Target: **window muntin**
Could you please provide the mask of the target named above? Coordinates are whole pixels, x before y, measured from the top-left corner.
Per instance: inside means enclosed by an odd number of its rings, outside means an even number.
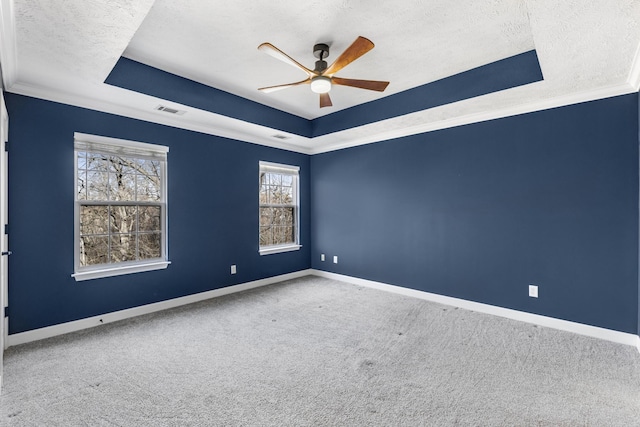
[[[76,134],[75,146],[76,160],[76,227],[75,274],[76,280],[164,268],[168,265],[166,250],[166,159],[167,147],[81,134]]]
[[[260,162],[259,221],[259,245],[261,254],[274,253],[299,249],[299,191],[298,187],[299,173],[299,167],[264,162]]]

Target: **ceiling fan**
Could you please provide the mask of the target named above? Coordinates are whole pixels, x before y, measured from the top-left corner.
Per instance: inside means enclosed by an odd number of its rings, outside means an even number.
[[[329,56],[329,45],[322,43],[316,44],[313,49],[314,55],[317,59],[314,70],[310,70],[268,42],[261,44],[258,49],[272,56],[301,70],[307,74],[307,79],[298,82],[274,86],[259,88],[264,94],[299,85],[309,84],[312,91],[320,95],[320,108],[332,106],[331,98],[328,93],[333,84],[383,92],[390,82],[380,81],[351,79],[336,77],[336,73],[372,49],[375,45],[366,38],[359,36],[329,67],[324,59]]]

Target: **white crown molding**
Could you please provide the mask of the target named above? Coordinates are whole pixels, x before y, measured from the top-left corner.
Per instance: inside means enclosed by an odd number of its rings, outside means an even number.
[[[629,84],[625,83],[605,87],[594,90],[565,95],[554,98],[526,104],[508,107],[502,109],[472,114],[404,128],[381,133],[321,147],[312,148],[311,154],[317,154],[383,141],[449,128],[513,116],[575,104],[627,94],[637,91]]]
[[[42,86],[18,82],[13,84],[9,92],[79,107],[173,127],[236,140],[306,154],[311,154],[307,147],[292,144],[278,140],[260,136],[255,130],[259,129],[268,134],[288,134],[282,131],[244,122],[239,120],[212,113],[210,122],[206,124],[198,122],[189,121],[188,115],[174,116],[152,110],[148,111],[120,104],[105,101],[100,99],[85,97]],[[167,104],[166,101],[151,97],[154,101],[150,103],[156,106],[158,103]],[[295,135],[296,138],[309,139]]]
[[[52,337],[98,326],[105,324],[181,306],[239,292],[310,275],[312,270],[303,270],[295,272],[222,288],[141,306],[74,321],[15,334],[8,335],[4,346],[8,347]]]
[[[505,308],[431,293],[344,275],[313,269],[310,274],[317,276],[398,294],[465,309],[555,329],[635,347],[640,351],[640,339],[637,335],[555,318]]]
[[[630,72],[627,80],[631,87],[636,91],[640,91],[640,43],[637,49],[632,63]]]
[[[0,0],[0,64],[2,68],[2,78],[5,91],[10,90],[17,79],[17,54],[15,34],[15,16],[13,6],[13,0]]]

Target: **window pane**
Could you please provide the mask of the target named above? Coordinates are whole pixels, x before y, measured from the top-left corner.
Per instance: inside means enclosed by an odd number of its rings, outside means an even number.
[[[272,204],[282,204],[282,187],[278,186],[272,185],[270,195]]]
[[[295,242],[294,237],[294,227],[284,227],[284,233],[285,239],[287,243],[293,243]]]
[[[81,235],[94,234],[108,234],[108,222],[109,218],[108,213],[108,206],[80,206],[80,231]]]
[[[87,178],[86,171],[84,170],[78,170],[77,175],[77,199],[80,200],[86,200],[87,196]]]
[[[281,187],[281,200],[282,204],[292,204],[293,202],[293,187],[289,186],[285,186]]]
[[[157,177],[161,176],[160,175],[160,162],[153,160],[139,160],[139,166],[138,173],[142,175]]]
[[[293,223],[293,208],[274,208],[274,215],[272,220],[272,224],[279,226],[291,226]]]
[[[272,229],[269,225],[264,227],[260,227],[260,244],[261,246],[272,245],[273,243],[272,233]]]
[[[132,233],[137,231],[136,226],[137,228],[136,220],[137,206],[110,206],[110,229],[111,233]]]
[[[110,157],[110,171],[117,174],[135,174],[136,168],[136,159],[129,158],[117,156]]]
[[[292,186],[293,180],[293,176],[289,175],[281,175],[282,185],[285,186]]]
[[[85,152],[77,152],[77,166],[78,170],[82,170],[87,169],[87,161],[86,156],[87,158],[87,153]]]
[[[144,201],[157,201],[161,200],[160,181],[160,176],[144,175],[136,175],[137,183],[137,200]]]
[[[88,189],[87,200],[98,200],[107,201],[108,199],[109,176],[108,173],[99,172],[95,172],[89,171],[87,174],[87,181]]]
[[[140,232],[147,231],[161,231],[161,206],[139,206],[138,209],[139,214],[138,221],[138,228]]]
[[[131,174],[126,174],[112,173],[110,176],[110,200],[129,201],[136,201],[136,186],[135,175]]]
[[[269,203],[274,204],[280,204],[282,203],[281,198],[281,187],[276,185],[271,185],[269,189]]]
[[[139,235],[139,240],[138,244],[139,248],[139,259],[146,259],[157,258],[161,257],[161,233],[145,233]]]
[[[108,236],[82,236],[80,239],[80,257],[79,262],[81,267],[99,264],[104,264],[108,262],[109,245],[108,244],[109,240]]]
[[[274,208],[266,207],[261,207],[260,210],[260,225],[263,226],[267,226],[271,224],[272,222],[273,212]]]
[[[282,213],[280,208],[273,208],[271,222],[272,225],[276,226],[280,224],[282,217]]]
[[[284,231],[284,227],[274,227],[274,244],[281,244],[288,243],[288,242],[285,237]]]
[[[111,234],[111,257],[110,262],[114,263],[119,262],[132,261],[136,260],[136,243],[135,234]]]
[[[277,186],[282,185],[282,176],[283,175],[271,173],[273,174],[270,174],[270,180],[271,184]]]
[[[279,233],[280,232],[279,227],[273,226],[271,229],[272,240],[272,244],[279,244],[281,243]]]
[[[96,153],[87,153],[87,159],[86,161],[87,169],[95,171],[107,172],[109,169],[109,160],[108,156]]]
[[[260,204],[264,204],[268,203],[268,186],[264,184],[260,184],[259,202]]]

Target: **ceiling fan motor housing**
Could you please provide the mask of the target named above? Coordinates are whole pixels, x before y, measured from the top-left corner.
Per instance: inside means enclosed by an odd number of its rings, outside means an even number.
[[[326,69],[328,65],[326,61],[322,60],[318,60],[317,62],[316,60],[314,71],[320,73]]]

